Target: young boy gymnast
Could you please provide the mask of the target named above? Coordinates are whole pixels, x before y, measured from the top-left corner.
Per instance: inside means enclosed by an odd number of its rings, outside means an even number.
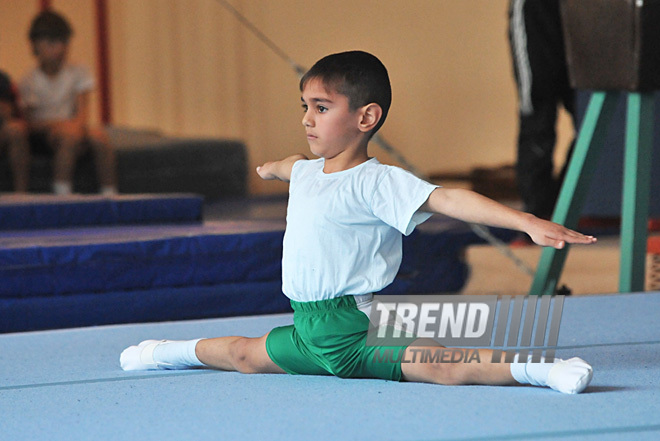
[[[509,385],[519,383],[550,387],[564,393],[580,393],[592,379],[592,367],[579,358],[543,363],[514,359],[513,363],[492,363],[492,350],[479,349],[479,363],[400,363],[401,359],[413,360],[411,349],[435,349],[422,340],[413,341],[398,362],[374,362],[374,352],[377,348],[366,345],[372,294],[392,283],[400,265],[402,254],[402,234],[409,234],[434,213],[440,213],[466,221],[519,230],[526,233],[539,245],[561,248],[567,243],[592,244],[597,239],[507,207],[468,190],[443,188],[430,184],[399,168],[381,164],[366,153],[369,140],[385,121],[391,102],[390,82],[386,69],[376,57],[365,52],[353,51],[327,56],[316,63],[301,79],[303,122],[311,152],[320,159],[310,160],[301,154],[257,167],[258,174],[265,180],[277,179],[291,183],[282,264],[283,291],[290,299],[294,312],[293,325],[276,328],[258,339],[235,336],[185,341],[148,340],[122,351],[120,362],[123,370],[176,369],[203,367],[247,373],[285,373],[412,381],[454,385],[461,384]]]

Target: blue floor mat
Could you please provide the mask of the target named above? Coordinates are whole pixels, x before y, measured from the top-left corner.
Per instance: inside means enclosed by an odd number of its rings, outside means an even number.
[[[1,195],[0,200],[0,231],[7,230],[28,230],[79,227],[88,226],[196,222],[201,221],[202,215],[203,197],[189,194],[133,195],[101,196],[95,195],[76,195],[62,196],[28,194],[24,195]]]
[[[228,335],[260,336],[276,326],[292,323],[290,314],[166,323],[116,326],[0,335],[0,410],[3,440],[113,440],[140,439],[145,441],[169,439],[304,440],[493,440],[657,440],[660,435],[660,325],[655,312],[660,310],[660,292],[623,295],[566,298],[560,334],[558,356],[580,356],[595,366],[593,384],[581,395],[563,395],[542,387],[444,386],[371,380],[346,380],[325,376],[251,375],[202,370],[186,371],[121,372],[118,361],[122,348],[148,338],[187,339]]]

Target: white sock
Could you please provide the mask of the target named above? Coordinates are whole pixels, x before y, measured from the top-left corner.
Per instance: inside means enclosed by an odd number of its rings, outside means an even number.
[[[153,358],[155,363],[168,369],[182,369],[194,367],[201,367],[205,365],[197,358],[195,349],[197,344],[201,339],[182,341],[174,341],[166,340],[157,345],[154,349],[153,354]]]
[[[72,184],[71,182],[63,181],[55,181],[53,184],[53,192],[57,195],[68,195],[72,193]]]
[[[104,196],[113,196],[118,194],[117,188],[114,186],[103,186],[100,190],[100,194]]]
[[[512,375],[516,381],[522,384],[529,384],[537,386],[545,386],[566,394],[576,394],[582,392],[589,384],[593,376],[593,368],[583,360],[577,357],[566,360],[556,359],[554,363],[546,363],[542,356],[540,363],[531,363],[531,354],[526,362],[518,362],[519,354],[517,354],[510,366],[510,370]]]
[[[195,351],[196,345],[201,339],[195,340],[182,341],[156,340],[146,340],[135,346],[130,346],[123,351],[120,356],[120,364],[123,370],[130,371],[137,370],[184,369],[206,366],[197,358]]]

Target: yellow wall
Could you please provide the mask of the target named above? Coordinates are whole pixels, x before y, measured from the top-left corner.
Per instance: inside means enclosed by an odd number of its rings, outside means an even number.
[[[228,0],[298,63],[308,67],[325,54],[352,49],[368,50],[380,57],[390,71],[394,94],[393,105],[381,135],[404,154],[408,160],[427,173],[465,171],[477,165],[492,166],[515,161],[516,98],[506,37],[508,0],[248,0]],[[308,152],[302,128],[297,77],[290,67],[241,25],[217,0],[107,0],[109,5],[113,122],[119,125],[160,129],[167,134],[191,136],[212,136],[242,138],[248,146],[251,166],[297,152]],[[25,35],[31,16],[38,8],[38,1],[0,0],[0,65],[17,79],[32,63]],[[71,57],[96,69],[93,1],[89,0],[53,0],[54,7],[69,16],[76,30]],[[251,188],[255,193],[284,192],[285,186],[260,180],[252,173]],[[394,162],[373,145],[371,153],[386,162]]]

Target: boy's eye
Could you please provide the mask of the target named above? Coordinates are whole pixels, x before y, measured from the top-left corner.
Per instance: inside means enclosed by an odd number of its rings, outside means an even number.
[[[324,113],[329,110],[328,108],[322,105],[318,105],[317,104],[316,109],[319,113]],[[306,104],[302,104],[301,106],[303,110],[303,112],[307,112],[309,110],[309,106]]]

